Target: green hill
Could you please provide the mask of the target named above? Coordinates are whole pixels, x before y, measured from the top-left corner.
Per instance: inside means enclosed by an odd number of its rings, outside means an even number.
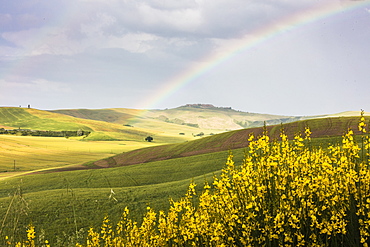
[[[263,127],[259,127],[227,132],[184,143],[165,145],[135,150],[117,155],[100,161],[94,162],[95,166],[106,167],[114,167],[163,160],[174,158],[184,157],[201,154],[224,151],[246,147],[248,144],[247,140],[250,134],[259,135],[263,133]],[[334,118],[322,118],[299,121],[282,125],[267,126],[266,128],[270,136],[274,139],[279,139],[281,127],[283,126],[285,133],[292,139],[296,133],[304,133],[305,127],[309,127],[312,132],[312,138],[318,138],[339,137],[343,135],[349,127],[354,130],[355,134],[360,134],[357,127],[359,117],[336,117]]]
[[[125,126],[123,124],[104,121],[80,118],[52,112],[33,109],[13,107],[0,107],[0,178],[12,176],[20,174],[34,170],[57,167],[63,167],[73,165],[79,165],[94,160],[98,160],[122,152],[139,148],[164,144],[182,142],[194,138],[191,134],[195,128],[185,126],[185,130],[178,125],[172,124],[168,129],[173,132],[141,128],[137,127]],[[82,133],[86,131],[91,132],[88,136],[85,135],[81,136],[64,138],[65,133],[61,131],[67,132]],[[144,140],[149,135],[154,137],[154,142],[149,143]],[[187,135],[179,135],[180,128]],[[48,137],[31,136],[34,135],[40,135],[40,134]],[[161,124],[153,124],[159,126]]]
[[[136,127],[125,126],[121,124],[94,119],[80,118],[63,114],[35,109],[31,109],[10,107],[0,107],[0,125],[6,128],[39,130],[58,131],[75,131],[80,130],[93,132],[83,140],[97,141],[116,140],[129,141],[127,140],[138,141],[144,141],[145,137],[149,135],[157,135],[156,141],[162,143],[166,143],[181,142],[190,139],[185,136],[173,135],[175,136],[166,135],[159,131],[154,129],[147,129]]]
[[[353,111],[327,115],[307,116],[286,116],[246,112],[235,110],[230,107],[218,107],[208,104],[189,104],[175,108],[160,110],[141,110],[120,108],[102,109],[79,109],[59,110],[51,111],[58,113],[85,119],[89,119],[134,126],[152,130],[165,131],[172,134],[177,134],[181,132],[191,133],[195,134],[200,132],[211,133],[215,133],[246,128],[260,127],[264,125],[275,125],[283,123],[288,123],[303,120],[321,118],[349,116],[359,116],[361,113]],[[185,127],[195,127],[189,129]]]
[[[128,109],[120,108],[122,109],[77,109],[55,110],[51,112],[63,114],[71,116],[78,118],[95,120],[108,122],[122,124],[129,124],[130,119],[136,118],[146,111],[142,110]]]
[[[257,135],[263,132],[263,128],[255,128],[228,132],[183,143],[141,149],[124,153],[89,165],[85,168],[113,167],[109,169],[90,169],[60,172],[50,171],[42,173],[12,178],[0,181],[0,214],[5,215],[4,224],[11,229],[15,229],[16,234],[22,232],[23,227],[31,222],[37,227],[37,231],[45,230],[45,237],[54,242],[59,241],[63,247],[63,241],[71,242],[71,238],[79,236],[76,232],[85,231],[91,226],[98,227],[105,215],[110,215],[112,219],[118,219],[124,207],[128,206],[137,220],[141,218],[148,204],[156,210],[168,208],[168,198],[177,198],[183,195],[191,179],[201,186],[205,180],[210,180],[213,176],[218,174],[226,159],[228,149],[232,149],[234,153],[236,164],[241,162],[249,134],[253,133]],[[357,132],[358,117],[337,117],[339,118],[307,120],[283,125],[285,131],[290,137],[298,132],[302,132],[306,126],[310,127],[317,141],[334,141],[349,127]],[[267,127],[272,138],[278,138],[281,125]]]
[[[0,107],[0,124],[6,126],[23,129],[44,130],[58,131],[67,130],[71,130],[71,131],[80,129],[88,131],[92,131],[92,128],[85,124],[77,121],[73,118],[59,114],[55,114],[44,111],[34,109],[30,109],[10,107]]]
[[[164,139],[169,143],[189,140],[194,139],[192,135],[202,132],[209,134],[213,132],[221,132],[207,129],[202,129],[195,126],[184,125],[162,121],[158,119],[146,116],[148,111],[122,108],[114,108],[110,109],[79,109],[57,110],[51,112],[67,115],[82,119],[87,119],[107,122],[122,125],[127,127],[151,130],[155,136],[155,141],[160,141]]]
[[[207,180],[211,180],[214,175],[223,167],[227,156],[225,152],[202,155],[129,166],[107,169],[95,169],[76,171],[37,174],[0,180],[0,214],[4,216],[10,205],[9,213],[4,223],[10,229],[14,229],[14,220],[19,219],[16,229],[18,234],[23,233],[24,226],[31,222],[37,227],[37,231],[45,230],[45,237],[53,242],[57,241],[56,236],[64,240],[76,233],[75,229],[79,230],[83,227],[85,234],[90,226],[99,227],[104,216],[109,215],[113,219],[118,219],[124,207],[128,206],[138,221],[144,213],[147,205],[159,210],[169,207],[169,198],[176,199],[183,196],[190,181],[192,180],[201,185]],[[238,162],[242,160],[242,150],[236,152]],[[19,187],[22,194],[13,196],[18,191]],[[13,205],[9,203],[14,198]]]
[[[273,123],[279,123],[294,119],[299,120],[301,117],[290,117],[267,114],[250,113],[235,110],[230,107],[216,107],[212,105],[200,104],[191,104],[171,109],[159,110],[139,110],[120,108],[104,109],[90,110],[86,109],[66,110],[55,110],[54,112],[86,119],[91,119],[128,125],[132,125],[145,128],[148,127],[148,122],[157,124],[149,126],[152,128],[157,126],[162,130],[171,124],[176,124],[178,129],[180,126],[187,126],[199,128],[201,130],[213,130],[216,132],[239,129],[247,127],[262,126],[265,121]]]

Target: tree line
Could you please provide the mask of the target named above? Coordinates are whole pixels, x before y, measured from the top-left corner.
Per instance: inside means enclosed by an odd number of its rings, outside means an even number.
[[[55,137],[66,137],[83,136],[87,136],[92,132],[88,131],[81,130],[73,131],[49,131],[39,130],[21,129],[17,129],[7,130],[3,128],[0,128],[0,134],[18,135],[25,136],[34,136]]]

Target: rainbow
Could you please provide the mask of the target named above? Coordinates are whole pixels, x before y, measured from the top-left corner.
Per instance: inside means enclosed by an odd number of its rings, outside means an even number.
[[[162,88],[157,91],[157,93],[146,99],[138,108],[143,109],[153,109],[158,103],[162,101],[170,95],[179,90],[185,85],[192,82],[195,79],[215,68],[226,61],[255,47],[277,36],[290,31],[317,21],[323,19],[345,12],[352,11],[359,8],[370,8],[370,1],[366,0],[346,0],[342,1],[329,1],[330,3],[322,4],[286,17],[276,22],[256,30],[241,38],[230,47],[225,48],[222,52],[213,53],[205,57],[181,73],[167,81]],[[142,112],[141,116],[145,115],[146,110]]]

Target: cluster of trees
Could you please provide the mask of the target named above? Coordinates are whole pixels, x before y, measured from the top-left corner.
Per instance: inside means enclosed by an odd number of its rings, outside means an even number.
[[[203,134],[205,133],[201,132],[197,134],[193,134],[194,137],[198,137],[196,136],[201,137],[205,135]]]
[[[199,124],[192,123],[188,123],[183,120],[177,118],[173,119],[172,120],[167,117],[163,115],[161,115],[156,119],[158,119],[165,122],[172,123],[180,125],[184,125],[192,127],[199,128]]]
[[[0,128],[0,134],[20,135],[23,136],[35,136],[54,137],[64,137],[83,136],[87,136],[92,132],[88,131],[79,130],[75,131],[49,131],[37,130],[23,129],[19,129],[7,130],[3,128]]]

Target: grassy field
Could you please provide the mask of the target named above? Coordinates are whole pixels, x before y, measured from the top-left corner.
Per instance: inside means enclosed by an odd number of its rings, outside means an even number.
[[[23,212],[28,212],[22,216],[22,222],[18,225],[26,225],[31,221],[38,226],[38,230],[44,229],[48,239],[56,241],[54,233],[63,239],[63,232],[68,232],[68,236],[72,236],[76,228],[86,230],[90,226],[97,227],[105,215],[109,215],[117,219],[125,206],[129,207],[137,219],[141,218],[147,205],[157,209],[167,208],[169,204],[169,198],[177,199],[185,194],[188,184],[193,180],[201,185],[207,180],[211,180],[214,175],[218,173],[223,166],[227,156],[227,152],[220,152],[195,156],[116,168],[92,170],[75,171],[55,173],[37,174],[11,178],[0,181],[0,215],[4,215],[12,198],[12,194],[21,188],[22,192],[22,200],[27,203],[27,207],[20,202],[16,207],[24,207],[21,209],[15,207],[6,222],[11,225],[15,217]],[[243,149],[235,150],[236,161],[241,162],[243,155]],[[112,197],[110,191],[114,191]]]
[[[12,207],[4,221],[9,226],[14,227],[14,219],[20,218],[16,228],[20,238],[25,226],[31,222],[35,225],[38,232],[45,231],[45,237],[55,243],[59,242],[59,246],[63,246],[76,240],[79,235],[82,239],[89,227],[99,228],[103,218],[108,214],[115,224],[126,206],[130,209],[132,218],[140,222],[148,205],[156,210],[168,210],[170,198],[177,199],[184,195],[190,182],[194,181],[201,190],[205,181],[212,181],[213,176],[218,176],[225,163],[228,154],[227,150],[222,152],[209,153],[127,166],[105,169],[97,169],[63,172],[56,172],[40,174],[33,174],[0,180],[0,215],[5,215],[12,199],[15,198]],[[244,157],[245,148],[240,148],[232,151],[234,155],[234,160],[237,165],[241,164]],[[313,145],[321,145],[340,141],[340,138],[318,138],[313,140]],[[21,190],[22,197],[16,193]]]
[[[64,114],[66,115],[84,119],[89,119],[124,125],[127,126],[132,126],[136,128],[146,129],[158,132],[156,135],[160,138],[179,138],[179,133],[183,133],[183,140],[189,140],[193,135],[202,132],[208,135],[211,133],[218,133],[223,132],[218,129],[206,128],[197,128],[189,126],[167,122],[157,119],[159,115],[151,115],[151,113],[157,111],[150,111],[121,108],[113,108],[111,109],[95,109],[97,110],[83,109],[57,110],[52,112]],[[213,114],[217,114],[214,111]]]
[[[263,128],[247,129],[228,132],[195,140],[188,132],[180,137],[174,123],[165,126],[171,126],[170,131],[156,132],[153,143],[134,140],[146,132],[135,133],[135,127],[125,127],[121,130],[122,124],[91,120],[86,120],[87,126],[95,132],[89,137],[91,141],[82,141],[74,138],[29,137],[0,135],[0,143],[2,150],[0,157],[0,170],[7,172],[1,173],[4,179],[0,179],[0,213],[3,217],[0,222],[4,222],[1,230],[8,235],[20,238],[25,231],[25,226],[31,222],[37,227],[35,231],[45,230],[44,236],[55,243],[55,246],[65,246],[74,241],[72,238],[81,236],[77,232],[85,231],[91,226],[100,226],[103,217],[107,215],[114,219],[118,219],[124,207],[128,206],[136,220],[140,220],[148,204],[156,210],[168,208],[170,198],[176,199],[185,194],[187,187],[192,180],[201,185],[207,180],[211,180],[214,175],[218,175],[224,166],[228,150],[233,150],[236,164],[241,164],[248,138],[251,133],[258,135],[263,132]],[[307,120],[283,125],[286,133],[290,138],[297,133],[302,133],[308,125],[313,133],[312,145],[327,145],[331,142],[340,142],[340,137],[349,127],[357,131],[358,117]],[[3,117],[0,125],[7,126],[23,123],[22,128],[30,128],[43,118],[44,128],[54,125],[55,130],[60,130],[63,117],[74,119],[70,124],[85,124],[85,120],[66,116],[60,117],[56,123],[52,124],[54,114],[23,109],[24,117],[11,117],[8,112],[7,118]],[[106,169],[95,169],[59,172],[44,171],[40,174],[33,174],[11,177],[33,170],[80,165],[87,162],[92,169],[94,160],[98,160],[95,164],[107,164],[113,168]],[[115,140],[122,136],[119,131],[127,129],[133,130],[125,136],[136,137],[129,141],[93,141],[91,140]],[[282,126],[267,126],[272,139],[277,140]],[[157,120],[145,122],[146,126],[160,126]]]
[[[176,129],[174,134],[178,134],[178,129],[182,128],[184,132],[189,134],[198,132],[211,133],[217,133],[244,128],[259,127],[263,126],[264,122],[268,125],[293,122],[303,120],[319,118],[340,117],[359,116],[360,112],[349,111],[330,115],[310,116],[284,116],[254,113],[238,111],[230,108],[215,107],[198,105],[193,105],[161,110],[141,110],[121,108],[101,109],[77,109],[57,110],[52,112],[65,114],[79,118],[96,120],[133,126],[142,128],[168,132],[171,129]],[[197,125],[199,128],[188,128],[186,124]]]
[[[223,151],[231,149],[245,148],[248,144],[248,139],[250,134],[254,133],[256,136],[262,134],[263,127],[246,129],[231,131],[183,143],[178,143],[135,150],[109,158],[109,160],[97,161],[98,165],[104,164],[107,166],[122,166],[161,160],[195,155]],[[266,129],[272,139],[278,140],[282,126],[286,134],[292,139],[297,134],[303,134],[306,127],[310,127],[313,138],[319,138],[316,142],[323,139],[325,146],[326,138],[338,141],[345,132],[350,128],[354,131],[356,135],[360,134],[357,128],[358,117],[338,117],[334,118],[328,118],[314,119],[295,122],[282,125],[267,126]],[[370,117],[365,120],[369,121]]]
[[[94,141],[96,142],[81,141],[71,138],[68,139],[59,137],[40,137],[22,136],[0,135],[0,145],[1,149],[0,158],[0,178],[10,176],[27,171],[49,168],[81,164],[90,161],[99,160],[117,154],[140,148],[158,145],[160,143],[155,143],[128,141]]]
[[[181,142],[194,138],[190,135],[179,135],[179,132],[182,132],[182,127],[177,126],[177,134],[166,134],[165,131],[159,131],[158,128],[149,129],[149,128],[132,127],[117,123],[79,118],[62,114],[34,109],[30,109],[10,107],[0,107],[0,125],[7,128],[41,130],[61,131],[65,130],[70,131],[76,131],[80,129],[86,131],[93,131],[87,138],[83,140],[90,141],[142,141],[149,135],[156,136],[156,142],[166,143]],[[156,126],[161,126],[158,122]]]

